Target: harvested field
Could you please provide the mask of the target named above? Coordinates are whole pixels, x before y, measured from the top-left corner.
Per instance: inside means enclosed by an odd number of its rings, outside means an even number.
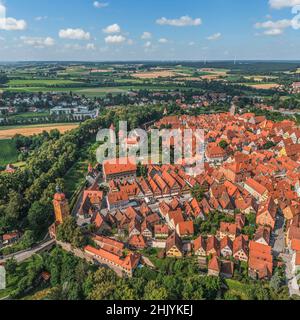
[[[267,89],[265,90],[271,89],[275,89],[279,87],[279,85],[275,83],[270,83],[268,84],[261,84],[249,85],[249,86],[254,88],[257,89]]]
[[[73,129],[79,126],[78,124],[52,124],[50,125],[46,125],[28,126],[9,128],[0,129],[0,140],[8,139],[12,139],[16,134],[20,134],[26,136],[30,136],[35,134],[39,134],[45,131],[49,132],[54,129],[58,129],[61,133],[64,133]]]
[[[176,75],[176,73],[172,71],[168,70],[163,70],[159,71],[155,71],[140,73],[136,73],[132,74],[133,77],[141,79],[151,79],[164,78],[175,77]]]

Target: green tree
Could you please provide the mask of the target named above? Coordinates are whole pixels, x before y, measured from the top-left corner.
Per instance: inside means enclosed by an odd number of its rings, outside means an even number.
[[[166,300],[168,296],[167,290],[155,281],[151,280],[153,281],[149,281],[145,287],[144,294],[144,299],[147,300]]]
[[[203,199],[205,194],[205,190],[197,183],[192,189],[192,192],[191,193],[193,197],[194,198],[199,202],[201,202]]]
[[[219,145],[220,147],[225,150],[229,145],[227,141],[223,140],[219,143]]]

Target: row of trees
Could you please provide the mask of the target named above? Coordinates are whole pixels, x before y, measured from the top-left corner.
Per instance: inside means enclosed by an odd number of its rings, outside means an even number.
[[[43,288],[40,276],[43,271],[49,272],[51,276],[49,285],[50,289],[43,299],[50,300],[168,300],[214,300],[218,299],[237,300],[241,299],[241,293],[244,299],[257,300],[288,299],[288,295],[285,286],[284,269],[280,268],[276,269],[270,284],[245,279],[241,280],[244,292],[232,291],[225,281],[220,278],[200,274],[197,261],[190,258],[177,260],[172,258],[157,259],[155,270],[144,267],[135,271],[133,279],[118,278],[114,272],[106,268],[97,268],[57,247],[50,252],[32,258],[29,262],[18,265],[12,260],[7,263],[8,280],[16,277],[20,278],[15,289],[10,296],[14,298],[20,298],[34,290]]]

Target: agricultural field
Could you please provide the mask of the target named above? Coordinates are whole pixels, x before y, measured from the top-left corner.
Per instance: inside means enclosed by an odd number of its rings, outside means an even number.
[[[152,70],[152,71],[140,73],[135,73],[131,75],[134,77],[140,79],[153,79],[164,78],[168,78],[175,77],[176,75],[176,73],[174,71],[170,70]]]
[[[48,79],[39,79],[35,80],[27,79],[29,80],[25,79],[23,80],[10,80],[8,84],[11,87],[26,87],[26,86],[30,87],[34,87],[53,86],[61,86],[73,84],[78,84],[83,83],[79,81],[67,80],[62,80],[56,79],[52,80]]]
[[[11,139],[17,134],[20,134],[26,136],[30,136],[35,134],[39,134],[45,131],[49,132],[54,129],[58,129],[61,133],[64,133],[73,129],[79,126],[79,124],[50,124],[44,125],[46,124],[42,125],[21,126],[9,127],[0,127],[0,140]]]
[[[247,86],[257,89],[263,89],[267,90],[271,89],[275,89],[279,87],[279,84],[273,83],[260,83],[258,84],[244,84]]]
[[[4,166],[8,164],[15,163],[18,159],[18,154],[17,149],[15,143],[11,140],[0,140],[0,166]]]
[[[17,120],[20,120],[36,118],[41,118],[46,117],[50,115],[50,112],[23,112],[25,113],[20,113],[16,115],[11,115],[10,114],[9,119]]]

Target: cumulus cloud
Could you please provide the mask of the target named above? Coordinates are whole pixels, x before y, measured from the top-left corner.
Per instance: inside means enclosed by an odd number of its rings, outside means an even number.
[[[207,40],[214,41],[220,39],[222,35],[221,33],[217,33],[213,34],[207,37]]]
[[[89,43],[86,45],[86,49],[89,50],[95,50],[96,48],[95,44],[93,43]]]
[[[179,27],[194,26],[198,26],[202,24],[202,22],[201,18],[198,18],[194,19],[186,15],[187,16],[183,16],[177,19],[168,19],[164,17],[160,18],[161,19],[156,20],[156,23],[160,25],[166,25]]]
[[[158,41],[159,43],[164,44],[168,42],[169,41],[165,38],[160,38]]]
[[[124,36],[120,35],[110,35],[105,38],[105,42],[108,44],[120,44],[125,42],[126,40],[126,38]]]
[[[104,29],[103,30],[104,33],[112,34],[115,33],[120,33],[121,31],[121,29],[119,25],[115,23],[115,24],[110,25],[108,26]]]
[[[145,40],[150,39],[152,38],[152,34],[149,32],[144,32],[141,37],[141,39]]]
[[[298,5],[300,5],[300,0],[269,0],[269,3],[272,8],[276,9],[280,9],[288,7],[292,7]]]
[[[55,44],[55,40],[53,38],[49,37],[44,37],[46,38],[40,37],[28,37],[22,36],[20,39],[22,40],[24,44],[33,46],[37,48],[41,48],[50,47],[54,45]]]
[[[95,8],[99,9],[104,8],[109,6],[109,3],[105,2],[107,3],[96,1],[94,1],[93,4]]]
[[[63,39],[80,40],[89,40],[91,37],[89,32],[86,32],[82,29],[79,28],[75,29],[69,28],[67,29],[63,29],[59,31],[59,37]]]
[[[275,36],[283,34],[284,30],[287,28],[292,26],[292,21],[287,19],[282,19],[284,20],[273,21],[269,20],[261,23],[260,22],[255,24],[255,28],[260,29],[264,29],[263,34],[271,36]]]
[[[0,30],[9,31],[13,31],[22,30],[26,29],[27,25],[26,21],[22,19],[20,20],[10,17],[6,17],[6,7],[2,4],[0,2]]]

